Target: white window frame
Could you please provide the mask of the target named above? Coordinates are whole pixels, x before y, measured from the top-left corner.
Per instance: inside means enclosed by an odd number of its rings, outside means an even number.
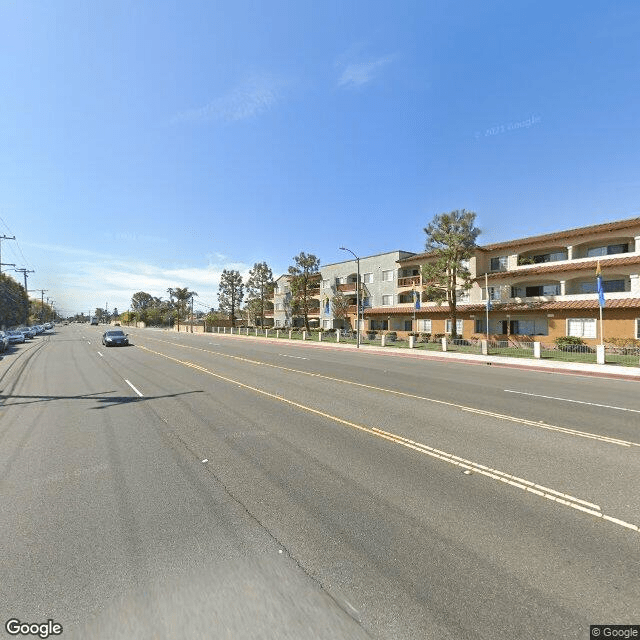
[[[374,282],[373,278],[374,274],[372,273],[364,273],[363,276],[363,283],[368,284],[369,284]]]
[[[418,331],[425,333],[432,333],[432,319],[428,318],[426,319],[418,319]]]
[[[597,338],[597,318],[567,318],[566,323],[566,335],[572,337],[577,337],[591,339]],[[577,324],[581,322],[581,326]]]
[[[383,271],[382,272],[382,281],[385,282],[393,282],[394,278],[394,270],[385,270]]]
[[[330,287],[330,283],[328,279],[323,279],[322,282],[322,287],[324,288],[328,288]]]
[[[463,335],[463,331],[464,323],[463,319],[457,318],[456,321],[456,328],[457,326],[456,335]],[[445,324],[445,334],[451,334],[451,318],[447,318]]]
[[[393,294],[389,294],[387,295],[382,295],[382,306],[393,306],[394,302],[394,298]],[[385,302],[385,299],[389,299],[392,301],[388,302]]]

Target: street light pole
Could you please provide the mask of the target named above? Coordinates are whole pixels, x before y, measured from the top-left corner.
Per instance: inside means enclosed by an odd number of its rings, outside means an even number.
[[[349,249],[345,247],[341,247],[338,249],[347,251],[353,255],[357,263],[357,267],[356,300],[357,304],[356,315],[357,348],[359,348],[361,343],[360,336],[360,267],[359,265],[360,259],[354,252]]]

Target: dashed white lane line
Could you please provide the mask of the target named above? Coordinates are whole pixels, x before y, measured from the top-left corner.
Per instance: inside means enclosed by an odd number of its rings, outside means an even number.
[[[513,390],[509,390],[505,389],[503,392],[536,397],[546,399],[568,402],[571,403],[588,405],[603,408],[636,413],[640,413],[640,410],[603,404],[596,403],[572,399],[549,396]]]
[[[125,381],[133,390],[139,397],[144,397],[142,393],[128,380],[126,378]]]
[[[103,354],[102,353],[98,351],[99,352],[97,352],[100,357],[103,357]]]
[[[286,354],[284,354],[280,353],[279,356],[297,359],[307,360],[309,358],[305,357],[297,356]]]

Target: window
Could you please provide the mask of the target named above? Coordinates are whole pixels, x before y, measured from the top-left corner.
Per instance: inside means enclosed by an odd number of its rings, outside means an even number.
[[[510,333],[516,335],[548,335],[548,322],[546,318],[542,318],[538,319],[516,320],[511,321]]]
[[[603,292],[625,292],[625,282],[623,278],[618,280],[613,280],[603,281]],[[597,283],[594,281],[589,281],[581,283],[580,288],[581,293],[597,293]]]
[[[476,318],[475,321],[474,325],[474,329],[475,333],[486,333],[486,318]]]
[[[468,290],[460,290],[456,291],[456,301],[462,303],[469,302],[470,298],[470,294]]]
[[[404,331],[408,331],[411,332],[412,330],[412,320],[405,320],[404,323]]]
[[[636,320],[636,333],[635,337],[636,339],[640,339],[640,318],[639,318],[637,319]]]
[[[617,244],[611,245],[598,247],[594,247],[587,249],[586,256],[589,257],[593,257],[624,253],[628,252],[628,244]]]
[[[373,283],[373,273],[367,273],[363,274],[363,282],[366,284]]]
[[[362,299],[362,303],[361,303],[363,308],[372,306],[371,298],[368,296],[364,296]]]
[[[383,271],[382,274],[382,280],[385,281],[393,281],[393,274],[394,274],[393,270],[389,270],[387,271]]]
[[[370,326],[371,330],[388,330],[388,321],[386,320],[371,320],[370,322]]]
[[[322,287],[324,288],[328,288],[330,286],[329,281],[328,279],[323,279],[322,282]]]
[[[498,286],[495,287],[493,286],[488,287],[489,298],[492,300],[501,300],[501,288]],[[483,299],[487,300],[487,293],[485,289]]]
[[[508,256],[501,256],[499,257],[491,258],[490,265],[490,271],[506,271],[508,263]]]
[[[418,331],[427,333],[431,333],[432,331],[432,320],[430,319],[420,319],[416,322],[418,322]]]
[[[567,320],[567,335],[570,336],[588,338],[596,338],[596,318],[572,318]]]
[[[456,322],[456,334],[458,335],[462,335],[463,331],[463,320],[461,319],[457,319]],[[447,319],[446,322],[446,327],[445,331],[447,334],[451,334],[452,323],[452,319]]]
[[[329,320],[323,320],[323,328],[325,329],[329,329],[331,324],[331,321]]]
[[[346,284],[347,282],[347,278],[343,276],[341,277],[336,277],[336,283],[337,285]]]
[[[560,295],[561,288],[559,284],[548,284],[550,285],[545,285],[527,286],[525,289],[525,296],[528,297],[545,296],[549,296]],[[519,296],[511,296],[514,297],[521,297]]]
[[[393,303],[393,295],[383,295],[382,298],[382,305],[385,306],[391,306]]]
[[[564,251],[538,255],[533,256],[533,261],[535,264],[566,260],[568,259],[568,252]]]
[[[281,303],[276,303],[275,308],[278,311],[282,311],[283,309],[283,304]]]

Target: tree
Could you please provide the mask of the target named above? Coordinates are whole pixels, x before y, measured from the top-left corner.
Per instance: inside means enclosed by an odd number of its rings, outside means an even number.
[[[348,318],[349,308],[349,299],[339,290],[333,297],[331,304],[333,316],[336,320],[340,320],[344,323]]]
[[[24,321],[28,308],[29,303],[27,293],[22,285],[7,274],[0,274],[0,327],[2,329],[14,326]]]
[[[225,270],[222,271],[219,287],[218,298],[220,311],[227,313],[231,321],[231,326],[235,328],[235,318],[236,312],[240,307],[244,294],[244,288],[241,275],[238,270]]]
[[[294,257],[294,264],[288,268],[292,298],[292,309],[296,310],[303,316],[306,330],[310,330],[308,317],[312,299],[311,285],[319,271],[320,261],[315,255],[302,252],[299,255]]]
[[[273,291],[274,287],[273,274],[265,261],[260,263],[255,263],[253,268],[249,272],[249,277],[246,284],[248,298],[252,302],[250,311],[253,312],[256,319],[260,319],[260,326],[264,326],[264,316],[266,301]]]
[[[433,253],[433,260],[422,266],[422,281],[427,297],[439,304],[446,301],[449,306],[452,325],[452,338],[456,338],[457,306],[456,297],[460,290],[467,291],[472,285],[468,262],[476,245],[476,239],[482,230],[474,226],[476,213],[463,209],[436,215],[424,230],[427,236],[425,246],[427,251]]]
[[[179,329],[180,319],[186,316],[188,302],[193,296],[197,296],[198,294],[189,290],[186,286],[185,288],[168,289],[172,300],[174,297],[176,301],[175,304],[177,313],[178,331]]]

